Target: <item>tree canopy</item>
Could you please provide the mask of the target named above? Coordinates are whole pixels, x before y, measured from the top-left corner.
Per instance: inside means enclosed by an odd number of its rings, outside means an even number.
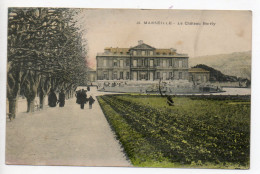
[[[76,27],[76,21],[73,16],[77,15],[77,10],[73,9],[59,8],[9,8],[8,15],[8,43],[7,94],[9,101],[16,99],[21,88],[28,102],[33,102],[38,91],[47,95],[50,89],[58,90],[61,89],[70,90],[81,84],[85,84],[87,71],[86,64],[86,57],[87,55],[86,44],[82,39],[82,34],[79,28]]]

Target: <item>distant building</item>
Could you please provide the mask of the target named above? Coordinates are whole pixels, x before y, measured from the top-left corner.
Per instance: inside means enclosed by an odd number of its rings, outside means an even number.
[[[96,57],[97,63],[97,80],[127,80],[140,81],[138,80],[147,81],[152,81],[160,79],[167,80],[189,80],[188,67],[188,58],[189,58],[187,54],[178,54],[175,49],[161,49],[155,48],[144,43],[140,39],[137,46],[129,48],[105,48],[104,53],[98,53]]]
[[[204,69],[200,68],[190,68],[188,72],[189,72],[189,81],[190,81],[197,85],[198,84],[206,83],[209,82],[210,74],[210,72]]]
[[[96,81],[96,71],[94,69],[90,68],[88,68],[88,71],[87,76],[88,82],[90,82],[91,83]]]

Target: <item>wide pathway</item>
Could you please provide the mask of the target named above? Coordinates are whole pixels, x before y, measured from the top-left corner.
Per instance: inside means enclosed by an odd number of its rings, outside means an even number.
[[[87,103],[84,110],[81,110],[79,105],[75,103],[75,99],[66,100],[65,108],[47,108],[41,111],[37,111],[31,114],[23,113],[19,113],[16,119],[11,122],[7,120],[6,127],[6,163],[11,164],[49,165],[63,165],[86,166],[132,166],[126,158],[119,144],[109,126],[95,97],[94,97],[96,101],[93,106],[93,109],[89,109]],[[90,93],[94,96],[103,94],[92,88],[88,94],[88,98]]]

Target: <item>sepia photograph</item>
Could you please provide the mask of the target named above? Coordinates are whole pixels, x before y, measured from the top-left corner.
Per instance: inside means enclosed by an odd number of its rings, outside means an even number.
[[[68,8],[46,7],[9,7],[7,33],[6,111],[5,164],[11,165],[117,167],[229,169],[250,169],[251,90],[252,24],[252,10],[202,10],[142,9]]]

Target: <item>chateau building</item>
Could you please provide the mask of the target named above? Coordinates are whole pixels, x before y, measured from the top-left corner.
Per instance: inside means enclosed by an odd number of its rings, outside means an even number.
[[[155,48],[144,43],[140,39],[137,46],[129,48],[105,48],[104,53],[98,53],[96,57],[97,63],[96,74],[97,72],[97,80],[132,80],[136,81],[140,80],[147,81],[147,80],[152,81],[160,79],[167,80],[189,80],[188,63],[188,54],[178,54],[175,49],[161,49]]]

